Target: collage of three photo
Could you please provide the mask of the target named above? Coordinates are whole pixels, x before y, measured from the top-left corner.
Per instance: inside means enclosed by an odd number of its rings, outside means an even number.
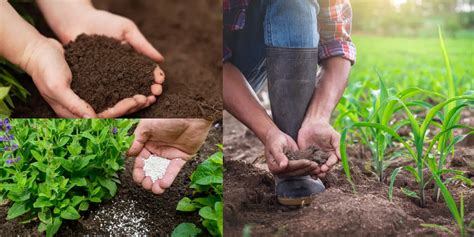
[[[474,231],[474,0],[17,0],[0,0],[0,236],[283,236],[472,236]]]

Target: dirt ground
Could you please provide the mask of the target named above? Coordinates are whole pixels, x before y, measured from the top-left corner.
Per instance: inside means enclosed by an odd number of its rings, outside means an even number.
[[[433,185],[429,185],[426,192],[427,204],[426,208],[420,208],[415,200],[410,199],[396,188],[393,202],[388,201],[388,180],[380,183],[375,175],[369,171],[367,162],[371,158],[358,146],[349,146],[348,152],[357,191],[353,192],[351,185],[347,182],[341,166],[337,166],[323,181],[328,189],[318,196],[310,206],[291,208],[279,205],[273,192],[275,187],[274,181],[265,164],[262,145],[255,135],[225,111],[224,118],[225,176],[224,180],[225,190],[224,195],[225,199],[224,224],[225,236],[241,236],[244,230],[254,236],[439,236],[449,236],[444,232],[430,228],[421,227],[420,223],[441,224],[457,234],[457,227],[444,203],[432,201]],[[465,143],[458,147],[455,156],[456,160],[450,159],[449,164],[457,169],[465,171],[465,175],[474,181],[474,146]],[[458,184],[448,186],[458,203],[461,191],[464,194],[466,225],[474,219],[474,189]],[[398,187],[408,187],[415,191],[415,185],[407,175],[402,174],[394,185]],[[389,175],[394,166],[390,166],[387,171]],[[401,158],[397,162],[410,163]],[[472,229],[468,234],[474,234]]]
[[[132,175],[133,160],[129,158],[126,162],[126,170],[120,174],[121,185],[119,187],[117,195],[111,200],[106,201],[98,205],[91,206],[90,210],[81,214],[84,216],[78,221],[65,221],[56,236],[108,235],[119,236],[169,236],[176,226],[182,222],[192,222],[199,226],[199,215],[196,213],[191,214],[179,212],[175,210],[177,204],[180,199],[185,196],[191,196],[192,190],[188,188],[190,174],[195,170],[196,166],[210,155],[217,151],[216,144],[222,143],[222,125],[219,123],[215,123],[205,143],[198,153],[195,159],[187,163],[176,179],[172,186],[162,195],[158,196],[145,190],[133,182]],[[28,224],[20,224],[15,220],[6,222],[6,218],[8,210],[7,206],[0,206],[0,224],[1,236],[33,236],[38,235],[36,222]]]
[[[211,120],[219,120],[222,116],[222,65],[221,60],[222,52],[222,42],[221,31],[222,27],[221,0],[208,0],[194,1],[178,0],[174,1],[164,0],[93,0],[95,6],[126,17],[134,21],[145,36],[165,57],[165,62],[160,65],[166,75],[163,94],[157,98],[157,102],[151,106],[126,117],[161,117],[165,118],[182,117],[205,118]],[[55,117],[56,115],[39,94],[30,78],[26,77],[20,81],[32,93],[26,104],[16,100],[13,117]],[[40,17],[37,23],[42,33],[49,36],[53,36]]]

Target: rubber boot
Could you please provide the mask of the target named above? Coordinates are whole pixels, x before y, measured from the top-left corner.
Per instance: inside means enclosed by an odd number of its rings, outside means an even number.
[[[297,141],[297,136],[313,94],[315,89],[318,58],[318,49],[312,49],[288,48],[266,47],[266,64],[268,87],[273,120],[280,129]],[[276,178],[276,194],[280,203],[284,205],[299,205],[310,204],[316,195],[324,191],[325,187],[319,179],[316,180],[309,176],[296,176],[298,177]]]

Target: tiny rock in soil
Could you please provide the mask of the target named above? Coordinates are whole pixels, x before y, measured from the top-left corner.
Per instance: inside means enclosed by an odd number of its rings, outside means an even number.
[[[151,179],[153,183],[158,179],[162,179],[164,175],[166,172],[166,170],[170,163],[170,160],[165,158],[153,155],[150,155],[150,157],[146,159],[144,159],[144,165],[143,169],[145,173],[145,176],[149,176]]]
[[[119,40],[105,36],[81,34],[72,42],[64,46],[66,60],[72,72],[72,79],[71,88],[77,95],[86,101],[93,107],[96,112],[101,112],[113,106],[123,99],[132,97],[135,95],[142,95],[147,96],[151,95],[151,86],[154,81],[154,72],[156,65],[153,61],[138,53],[130,46],[126,44],[122,44]]]
[[[296,160],[305,159],[316,162],[320,165],[325,164],[328,159],[330,155],[329,153],[325,152],[318,148],[313,146],[312,146],[305,150],[292,151],[288,151],[284,153],[288,158],[290,160]]]

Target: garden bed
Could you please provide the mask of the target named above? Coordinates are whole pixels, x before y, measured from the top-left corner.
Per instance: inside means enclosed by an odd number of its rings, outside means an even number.
[[[134,183],[132,176],[133,159],[126,160],[126,170],[120,174],[120,178],[121,184],[118,189],[117,195],[112,199],[97,205],[92,205],[89,211],[82,213],[84,217],[77,221],[68,221],[64,222],[57,235],[62,236],[91,235],[105,234],[122,235],[130,235],[165,236],[170,235],[174,228],[182,222],[192,222],[199,226],[199,222],[200,216],[196,213],[191,214],[176,211],[176,206],[179,200],[185,196],[191,196],[192,190],[188,188],[190,175],[201,162],[218,149],[215,145],[222,142],[222,126],[219,125],[212,129],[204,145],[202,146],[195,159],[187,163],[177,177],[172,186],[163,195],[156,195],[146,190]],[[7,236],[14,235],[38,235],[37,228],[37,223],[22,224],[18,223],[18,220],[6,221],[8,206],[2,205],[0,208],[0,227],[2,234]]]
[[[357,193],[353,192],[351,185],[347,181],[341,166],[339,164],[323,181],[328,189],[317,197],[310,206],[292,208],[279,205],[274,194],[275,185],[273,179],[266,166],[263,154],[263,147],[255,136],[234,118],[225,112],[224,116],[225,130],[225,175],[224,184],[225,208],[224,215],[225,236],[242,236],[243,231],[256,236],[274,235],[279,236],[291,235],[306,236],[449,236],[445,233],[437,229],[422,227],[421,224],[436,224],[444,226],[457,234],[457,227],[445,203],[432,201],[433,185],[426,189],[427,203],[425,208],[420,208],[415,199],[410,199],[400,191],[399,187],[406,187],[416,191],[416,183],[406,175],[400,175],[395,185],[393,202],[388,201],[388,182],[387,177],[382,184],[370,170],[368,152],[364,152],[358,145],[349,147],[348,152],[353,180]],[[448,168],[454,166],[458,170],[464,171],[465,176],[473,180],[472,168],[474,164],[474,148],[465,143],[456,148],[455,160],[449,159]],[[468,226],[470,220],[474,220],[474,190],[459,184],[452,184],[448,186],[458,204],[461,192],[464,192],[465,218]],[[387,175],[400,163],[411,164],[408,160],[400,158],[387,169]]]
[[[163,90],[163,94],[157,98],[157,102],[149,107],[126,117],[161,117],[165,118],[182,117],[205,118],[211,120],[217,120],[221,118],[222,104],[222,74],[221,51],[222,40],[221,33],[221,3],[212,0],[202,1],[183,1],[147,0],[138,1],[123,0],[119,1],[94,1],[97,7],[126,17],[134,21],[145,36],[165,57],[165,62],[159,65],[167,75]],[[21,82],[31,94],[25,104],[16,100],[13,117],[56,117],[55,113],[42,98],[39,94],[30,78],[21,78]],[[37,23],[40,27],[42,33],[51,36],[50,30],[46,29],[41,21]],[[84,98],[87,102],[90,98]]]

